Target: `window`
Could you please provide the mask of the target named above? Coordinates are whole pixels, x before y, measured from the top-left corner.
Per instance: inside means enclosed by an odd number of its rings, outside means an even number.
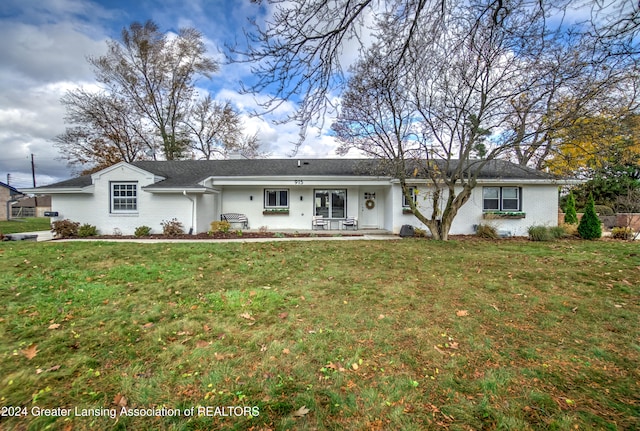
[[[521,202],[521,188],[517,187],[483,187],[483,211],[520,211],[522,207]]]
[[[264,208],[289,208],[289,200],[288,196],[290,191],[286,189],[265,189],[265,193]]]
[[[315,216],[322,216],[326,218],[346,218],[346,189],[340,189],[336,190],[315,190]]]
[[[116,213],[137,212],[137,182],[117,183],[111,183],[111,212]]]
[[[417,201],[417,188],[412,186],[408,187],[410,195],[414,203],[418,202]],[[410,207],[410,203],[404,193],[402,193],[402,204],[403,208],[408,208]]]

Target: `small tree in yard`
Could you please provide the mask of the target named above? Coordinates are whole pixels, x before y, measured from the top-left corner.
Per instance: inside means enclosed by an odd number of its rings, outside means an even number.
[[[567,199],[565,211],[565,217],[564,222],[567,224],[578,224],[576,209],[575,204],[575,198],[572,191],[570,192]]]
[[[584,214],[578,226],[578,232],[581,238],[586,239],[596,239],[601,237],[602,233],[600,221],[595,211],[594,201],[593,196],[590,196],[586,206]]]

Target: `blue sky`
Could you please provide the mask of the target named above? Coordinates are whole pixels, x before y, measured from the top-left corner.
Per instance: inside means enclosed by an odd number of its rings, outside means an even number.
[[[60,155],[52,142],[53,138],[64,131],[64,109],[58,101],[67,90],[80,86],[89,87],[94,84],[92,71],[86,60],[86,56],[97,56],[105,52],[107,39],[119,39],[120,30],[135,21],[154,20],[163,31],[176,31],[179,27],[193,26],[204,34],[211,56],[223,60],[221,52],[224,42],[243,41],[243,28],[248,27],[248,18],[262,19],[269,12],[265,7],[246,0],[102,0],[3,0],[0,4],[0,88],[0,181],[7,182],[7,174],[11,174],[11,184],[18,188],[31,186],[31,153],[35,156],[37,185],[43,185],[74,176],[65,161],[57,160]],[[282,118],[296,109],[292,103],[286,103],[269,118],[257,118],[243,115],[247,132],[257,133],[264,149],[274,157],[286,157],[293,148],[291,143],[297,139],[298,130],[294,124],[275,125],[271,120]],[[209,82],[199,82],[217,100],[230,100],[242,113],[247,113],[257,106],[252,96],[238,94],[238,81],[251,79],[249,65],[222,65],[220,72]],[[305,144],[300,149],[298,155],[305,157],[330,157],[335,155],[336,144],[325,130],[313,130]]]

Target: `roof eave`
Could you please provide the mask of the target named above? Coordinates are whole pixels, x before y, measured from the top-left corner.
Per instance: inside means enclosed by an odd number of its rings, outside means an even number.
[[[49,195],[58,194],[92,194],[94,191],[94,185],[90,185],[83,187],[65,187],[39,188],[35,188],[23,189],[24,193],[33,194],[45,194]]]
[[[193,194],[211,194],[220,193],[220,190],[214,188],[204,187],[161,187],[147,186],[142,188],[143,191],[155,194],[174,194],[178,193],[181,194],[185,192]]]

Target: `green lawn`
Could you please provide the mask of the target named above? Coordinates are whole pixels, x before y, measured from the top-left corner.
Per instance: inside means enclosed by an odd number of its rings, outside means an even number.
[[[0,419],[0,429],[212,430],[438,430],[502,429],[509,430],[627,430],[640,428],[640,251],[637,243],[564,241],[537,243],[522,240],[438,242],[414,239],[399,241],[280,242],[244,244],[8,243],[0,244],[0,404],[5,412],[23,416]]]
[[[47,218],[37,218],[15,219],[9,221],[5,220],[0,221],[0,233],[4,234],[8,234],[24,232],[43,231],[47,231],[51,229],[50,224],[50,218],[46,217]]]

